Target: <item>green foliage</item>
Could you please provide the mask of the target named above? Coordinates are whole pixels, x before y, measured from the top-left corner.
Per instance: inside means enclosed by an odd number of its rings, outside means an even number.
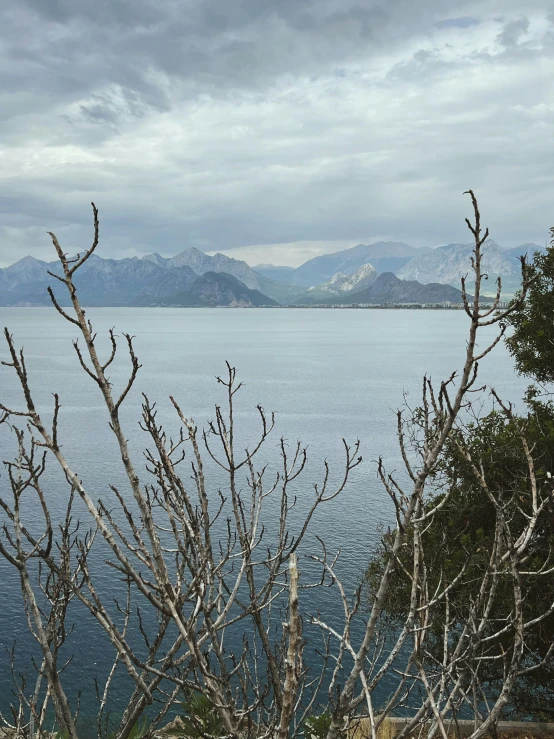
[[[462,566],[466,566],[464,577],[450,593],[452,612],[459,624],[466,620],[474,582],[479,582],[486,566],[495,531],[495,508],[478,484],[470,465],[458,451],[454,439],[450,439],[433,479],[438,491],[426,504],[427,510],[442,501],[443,489],[450,490],[449,498],[422,536],[430,591],[440,582],[451,582]],[[488,485],[495,498],[509,503],[509,513],[514,528],[522,527],[531,496],[528,466],[518,430],[523,425],[527,441],[532,452],[538,485],[545,486],[547,473],[554,473],[554,403],[538,401],[538,388],[532,386],[527,393],[528,410],[525,416],[509,420],[502,414],[494,412],[467,428],[463,440],[473,459],[481,464]],[[545,254],[536,253],[532,263],[526,266],[526,275],[531,281],[525,302],[506,319],[513,331],[507,342],[518,372],[541,384],[554,382],[554,227],[550,247]],[[512,694],[509,710],[514,717],[554,720],[554,656],[544,666],[519,680]],[[554,548],[554,510],[549,510],[534,533],[526,563],[529,571],[552,568]],[[385,607],[386,620],[395,629],[405,619],[409,605],[410,580],[399,564]],[[547,611],[552,599],[552,575],[527,578],[524,599],[525,619],[530,620]],[[554,615],[540,622],[526,645],[536,659],[545,656],[554,639]],[[391,541],[391,535],[386,533],[367,570],[367,581],[370,589],[377,587]],[[510,584],[508,578],[500,583],[491,619],[507,617],[513,604]],[[502,681],[502,663],[498,661],[489,663],[487,678],[492,689]],[[440,655],[443,623],[437,618],[431,637],[431,650]],[[413,549],[409,530],[400,559],[405,568],[410,568]],[[507,634],[502,646],[509,650],[513,636]]]
[[[494,506],[481,489],[468,462],[464,459],[451,438],[434,477],[437,493],[426,502],[427,511],[443,499],[445,485],[450,491],[448,500],[435,515],[432,525],[423,532],[423,544],[428,585],[431,593],[442,582],[451,582],[465,564],[466,568],[463,578],[450,593],[451,616],[460,624],[466,621],[475,587],[486,570],[494,536],[496,516]],[[464,434],[464,441],[474,460],[480,460],[489,487],[495,497],[506,501],[514,529],[523,528],[525,513],[532,505],[528,467],[517,424],[525,424],[525,435],[533,454],[538,485],[546,484],[547,473],[554,472],[554,404],[534,403],[525,417],[509,420],[502,414],[494,412],[469,427]],[[523,678],[514,691],[509,708],[512,716],[545,720],[554,718],[554,659],[550,658],[544,668]],[[526,569],[538,571],[545,562],[554,565],[554,510],[543,517],[532,538]],[[385,606],[385,616],[392,629],[397,628],[407,615],[411,582],[399,564]],[[527,578],[525,586],[524,614],[527,621],[546,611],[552,600],[552,576]],[[545,655],[554,637],[554,615],[540,623],[527,645],[537,657]],[[392,536],[386,533],[367,570],[367,580],[370,590],[377,588]],[[507,617],[513,606],[513,588],[507,579],[500,583],[491,619]],[[442,651],[443,623],[439,614],[435,619],[430,638],[431,650],[438,658]],[[486,677],[492,690],[502,680],[502,663],[497,660],[489,665]],[[406,569],[411,572],[412,542],[409,531],[400,559]],[[504,640],[503,647],[509,650],[512,638],[510,633]]]
[[[149,727],[149,723],[148,719],[146,715],[145,715],[135,723],[129,735],[129,739],[141,739],[145,736],[148,731]]]
[[[182,717],[183,725],[182,734],[191,739],[201,739],[207,735],[214,737],[218,737],[226,734],[221,716],[208,697],[196,691],[192,691],[187,693],[181,705],[186,716]]]
[[[129,739],[141,739],[148,733],[149,727],[149,721],[147,716],[143,715],[133,726],[129,734]],[[112,732],[110,735],[110,739],[114,739],[117,735],[117,732]]]
[[[332,717],[331,712],[327,711],[319,715],[310,716],[304,721],[303,732],[305,739],[325,739],[331,724]]]
[[[508,317],[507,322],[513,328],[513,332],[506,342],[515,361],[518,372],[531,377],[540,383],[554,383],[554,228],[551,228],[551,244],[545,254],[536,253],[533,261],[528,268],[529,276],[533,281],[529,288],[525,304]]]

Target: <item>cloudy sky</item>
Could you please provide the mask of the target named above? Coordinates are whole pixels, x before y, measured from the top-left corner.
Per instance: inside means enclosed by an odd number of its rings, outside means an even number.
[[[383,238],[401,240],[416,246],[467,240],[463,219],[468,212],[467,187],[475,188],[494,239],[506,247],[526,241],[544,243],[554,219],[554,4],[542,0],[306,0],[3,0],[0,15],[0,266],[29,254],[45,259],[52,254],[45,230],[54,230],[69,252],[85,247],[90,237],[90,200],[101,209],[101,256],[125,257],[156,251],[168,256],[192,245],[209,252],[220,251],[258,263],[298,264],[317,254]]]

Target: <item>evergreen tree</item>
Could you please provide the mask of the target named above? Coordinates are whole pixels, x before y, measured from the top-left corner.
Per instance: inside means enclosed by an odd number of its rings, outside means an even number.
[[[517,371],[534,379],[539,384],[554,383],[554,228],[552,228],[550,246],[544,254],[537,252],[532,263],[526,267],[532,282],[527,292],[527,297],[523,304],[508,317],[507,322],[514,329],[506,342],[510,352],[514,358]],[[530,398],[537,394],[537,389],[531,389]]]

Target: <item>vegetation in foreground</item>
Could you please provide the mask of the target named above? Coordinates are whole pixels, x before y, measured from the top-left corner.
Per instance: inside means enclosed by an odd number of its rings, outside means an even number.
[[[361,460],[358,443],[343,442],[344,466],[338,478],[324,462],[322,478],[305,497],[306,448],[280,441],[281,466],[274,476],[256,463],[272,432],[274,419],[259,406],[260,434],[245,450],[238,439],[236,396],[241,386],[231,365],[219,380],[227,402],[202,432],[171,397],[177,426],[170,432],[161,424],[155,403],[143,396],[141,427],[149,439],[144,470],[133,460],[120,411],[141,369],[131,336],[123,334],[131,369],[124,387],[114,388],[108,370],[118,360],[119,336],[109,332],[110,352],[101,356],[96,334],[81,305],[74,277],[95,251],[99,238],[98,212],[94,206],[94,245],[81,256],[69,260],[54,234],[50,234],[62,269],[53,275],[66,288],[70,308],[63,307],[50,289],[52,304],[82,339],[73,343],[78,362],[104,402],[126,485],[112,485],[110,498],[97,500],[64,452],[59,423],[63,409],[57,394],[48,418],[36,406],[23,352],[6,328],[7,368],[16,374],[25,400],[19,409],[1,405],[1,427],[16,439],[17,457],[6,465],[10,495],[2,495],[3,525],[0,552],[18,578],[30,630],[40,655],[33,684],[20,680],[14,665],[14,714],[5,720],[19,736],[36,736],[46,730],[51,705],[61,734],[69,739],[79,738],[78,707],[70,700],[64,669],[74,614],[85,614],[96,623],[114,654],[113,667],[98,686],[97,736],[121,739],[153,735],[185,696],[187,736],[283,739],[317,731],[327,739],[343,738],[361,714],[368,716],[367,735],[375,739],[395,712],[409,716],[398,737],[448,735],[465,716],[473,719],[472,739],[492,734],[506,711],[518,710],[518,695],[530,696],[543,688],[552,658],[552,553],[551,407],[530,393],[528,417],[515,416],[511,406],[495,394],[495,413],[481,419],[476,404],[479,362],[501,342],[510,320],[516,332],[531,329],[517,318],[533,308],[541,278],[522,260],[522,292],[507,308],[500,309],[501,283],[491,307],[481,308],[482,248],[488,236],[472,191],[473,221],[466,221],[474,239],[472,296],[462,279],[463,302],[468,318],[467,347],[462,367],[438,384],[424,377],[420,407],[398,412],[397,431],[407,482],[389,473],[380,459],[377,470],[396,519],[369,568],[369,604],[364,598],[364,584],[349,594],[336,575],[336,558],[322,543],[319,550],[308,549],[307,536],[315,512],[340,495]],[[98,547],[121,581],[121,598],[115,602],[99,588],[92,562]],[[54,513],[46,464],[54,464],[62,471],[67,487],[67,507],[61,518]],[[342,608],[342,625],[308,609],[314,588],[325,588],[326,602],[334,596]],[[110,713],[110,695],[120,674],[117,692],[126,691],[126,710],[118,722]],[[497,326],[497,337],[486,347],[477,340],[486,326]],[[42,513],[41,531],[26,521],[30,505]],[[306,555],[310,565],[300,579],[298,555]],[[218,486],[213,486],[212,468],[219,470]],[[87,517],[77,521],[77,501]],[[301,494],[302,516],[295,510]]]

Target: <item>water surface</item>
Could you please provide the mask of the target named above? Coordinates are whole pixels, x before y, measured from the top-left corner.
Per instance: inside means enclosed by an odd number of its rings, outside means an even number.
[[[175,431],[178,427],[167,396],[173,395],[187,415],[192,416],[201,427],[213,414],[213,406],[225,399],[214,377],[225,372],[225,360],[235,366],[245,386],[237,398],[238,439],[251,444],[258,420],[256,404],[276,413],[277,423],[264,460],[275,466],[279,436],[307,443],[311,462],[298,491],[303,507],[313,496],[312,483],[321,479],[322,462],[325,458],[339,474],[343,438],[352,443],[360,439],[364,463],[356,469],[344,493],[316,516],[308,543],[316,547],[315,534],[323,537],[331,550],[341,549],[341,574],[351,590],[359,582],[380,528],[392,520],[391,506],[376,477],[375,460],[382,455],[390,470],[401,468],[395,435],[395,411],[404,401],[417,406],[424,373],[439,381],[462,367],[468,320],[462,311],[301,309],[102,309],[88,311],[99,336],[97,345],[108,352],[107,332],[110,327],[135,335],[136,350],[142,364],[136,384],[125,405],[123,420],[136,464],[142,470],[142,452],[146,439],[138,427],[142,391],[158,402],[160,417]],[[13,333],[17,345],[24,347],[31,385],[41,412],[48,414],[54,391],[61,397],[60,432],[66,455],[95,498],[109,498],[109,483],[121,483],[122,475],[98,389],[81,370],[71,344],[77,330],[51,309],[0,308],[0,321]],[[3,601],[0,611],[0,646],[9,646],[17,638],[22,661],[29,650],[17,576],[2,560],[0,567]],[[482,362],[480,384],[492,385],[505,398],[518,402],[526,383],[516,375],[503,344]],[[79,660],[93,671],[106,663],[102,639],[91,635],[76,645]],[[21,396],[11,369],[0,368],[0,401],[9,406],[21,406]],[[53,470],[47,477],[53,510],[62,513],[68,491]],[[8,660],[0,657],[0,707],[5,711],[10,679]],[[130,364],[123,353],[110,375],[116,389],[124,386]],[[0,429],[2,460],[11,452],[9,434]],[[103,571],[99,560],[99,577],[109,589],[112,574]],[[1,473],[1,495],[8,494],[6,474]],[[480,343],[482,348],[494,334],[487,328]],[[1,359],[7,358],[5,344],[0,349]],[[213,495],[219,480],[213,477]]]

